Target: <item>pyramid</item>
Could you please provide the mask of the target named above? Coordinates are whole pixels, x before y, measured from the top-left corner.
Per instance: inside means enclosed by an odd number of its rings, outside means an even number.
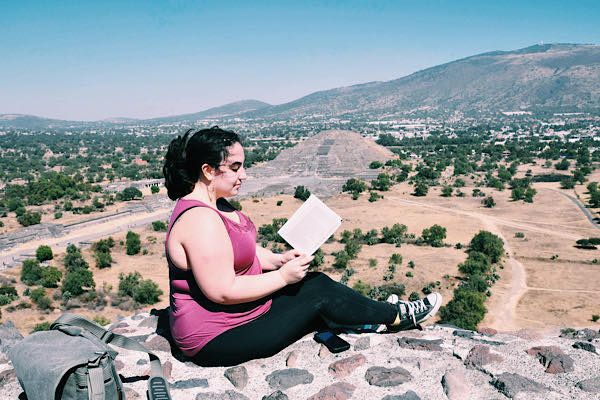
[[[369,164],[373,161],[383,162],[396,157],[394,153],[353,131],[333,130],[328,130],[313,136],[291,148],[285,149],[274,159],[268,162],[248,169],[247,173],[249,178],[242,188],[241,195],[258,193],[264,195],[284,192],[289,193],[292,188],[299,185],[307,186],[313,193],[324,195],[338,194],[343,184],[347,179],[354,178],[369,180],[374,179],[380,171],[369,169]]]

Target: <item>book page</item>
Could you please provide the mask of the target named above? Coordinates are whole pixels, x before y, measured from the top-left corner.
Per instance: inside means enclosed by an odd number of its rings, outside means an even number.
[[[305,254],[311,255],[338,229],[343,219],[315,196],[311,194],[310,196],[304,203],[280,229],[278,232],[283,239],[295,249]]]

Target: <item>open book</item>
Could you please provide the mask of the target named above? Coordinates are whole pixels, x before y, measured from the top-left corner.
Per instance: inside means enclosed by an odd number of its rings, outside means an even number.
[[[312,194],[304,203],[280,229],[278,232],[281,237],[295,249],[307,255],[312,255],[337,229],[341,224],[342,218],[333,211],[319,199]]]

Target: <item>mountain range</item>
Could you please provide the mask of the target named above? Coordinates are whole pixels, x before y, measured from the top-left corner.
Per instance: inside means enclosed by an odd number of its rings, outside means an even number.
[[[533,46],[513,51],[494,51],[476,55],[422,70],[398,79],[382,82],[372,82],[316,92],[284,104],[272,105],[256,100],[245,100],[213,108],[196,113],[141,120],[116,119],[93,122],[60,121],[28,115],[10,114],[0,114],[0,127],[7,126],[26,128],[59,127],[84,124],[173,123],[193,122],[199,119],[231,117],[282,119],[319,115],[330,116],[341,116],[354,114],[397,115],[445,115],[456,112],[477,115],[493,115],[502,111],[569,112],[579,111],[600,112],[600,46],[589,44],[546,44]]]

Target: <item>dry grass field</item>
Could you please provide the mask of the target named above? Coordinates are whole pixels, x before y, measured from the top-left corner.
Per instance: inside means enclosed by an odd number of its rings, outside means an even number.
[[[600,324],[591,321],[592,314],[600,314],[600,289],[596,286],[600,278],[600,264],[593,264],[591,260],[600,259],[599,250],[581,250],[574,247],[575,240],[600,235],[600,231],[591,224],[575,204],[563,194],[556,183],[535,184],[538,193],[533,204],[510,201],[510,190],[499,192],[489,188],[481,188],[485,193],[494,197],[497,206],[488,210],[480,204],[481,198],[471,198],[472,187],[461,188],[466,197],[441,198],[439,188],[433,188],[426,197],[411,197],[412,187],[403,182],[384,194],[384,198],[370,204],[365,193],[355,202],[348,194],[338,195],[324,201],[344,219],[336,238],[345,229],[361,228],[363,232],[399,223],[407,225],[409,232],[419,236],[423,229],[437,223],[447,228],[447,247],[439,248],[403,244],[400,248],[386,244],[363,246],[358,258],[349,264],[356,271],[348,283],[350,287],[359,280],[372,285],[383,285],[390,255],[397,252],[403,256],[403,263],[397,268],[394,281],[406,284],[406,296],[412,292],[419,292],[427,283],[439,281],[439,289],[447,303],[460,276],[456,266],[466,258],[465,250],[453,248],[456,243],[466,245],[479,230],[488,230],[502,237],[506,244],[507,255],[500,270],[501,280],[491,288],[492,296],[487,300],[488,313],[481,325],[507,330],[529,327],[541,328],[570,326],[577,327],[589,326],[598,328]],[[134,230],[142,235],[142,248],[148,251],[147,255],[127,256],[123,247],[117,244],[112,253],[115,262],[111,268],[103,270],[95,268],[89,249],[84,249],[84,255],[92,267],[97,287],[109,284],[116,291],[119,273],[137,271],[158,283],[164,293],[161,302],[151,307],[160,308],[168,306],[168,277],[163,245],[164,233],[154,232],[148,226]],[[280,217],[289,217],[302,203],[287,194],[272,197],[242,200],[243,210],[258,227]],[[7,312],[5,306],[2,310],[3,320],[12,320],[21,331],[28,332],[37,322],[54,320],[59,310],[47,315],[35,310]],[[330,267],[333,260],[332,252],[341,249],[341,244],[336,242],[323,245],[326,258],[325,271],[338,280],[342,274]],[[73,311],[90,316],[99,314],[112,321],[117,315],[131,313],[110,307],[98,312],[77,309]],[[112,235],[117,243],[125,237],[125,231]],[[2,272],[15,278],[19,271],[14,269]],[[61,265],[63,255],[59,255],[51,264]],[[377,265],[370,268],[368,259],[377,259]],[[577,187],[578,193],[584,197],[585,188]],[[411,259],[416,267],[410,270],[407,265]],[[515,237],[516,232],[523,232],[524,238]],[[24,286],[18,283],[18,292],[22,293]],[[591,180],[598,180],[599,176],[592,176]],[[574,195],[573,190],[563,192]],[[410,271],[414,277],[405,276]]]

